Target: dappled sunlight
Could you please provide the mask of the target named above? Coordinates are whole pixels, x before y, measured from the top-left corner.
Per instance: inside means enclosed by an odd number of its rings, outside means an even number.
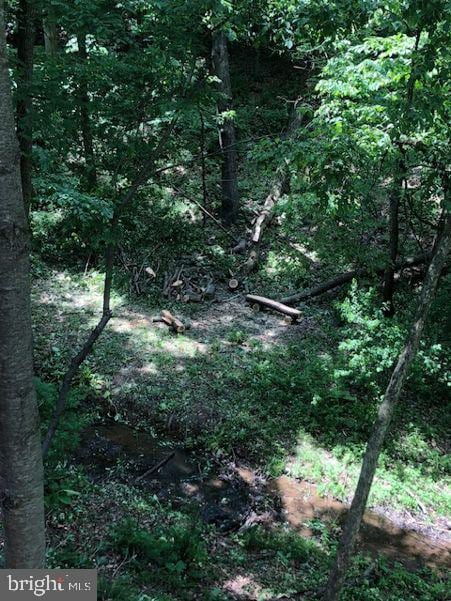
[[[359,541],[361,548],[375,554],[381,553],[398,561],[402,561],[409,565],[419,565],[423,564],[437,568],[451,568],[451,540],[438,540],[421,533],[401,528],[386,517],[375,512],[367,510],[364,516]],[[286,476],[282,476],[273,481],[271,486],[280,499],[282,504],[285,517],[289,524],[298,531],[300,535],[308,537],[314,534],[316,519],[332,528],[342,523],[348,511],[348,506],[330,497],[319,496],[317,485],[304,481],[297,481]]]
[[[130,365],[120,368],[117,374],[113,378],[112,384],[113,386],[113,392],[118,393],[122,387],[127,386],[127,384],[133,384],[137,376],[142,376],[157,375],[159,371],[158,367],[155,363],[149,362],[143,365]]]
[[[268,595],[265,594],[261,586],[255,580],[255,576],[243,575],[237,575],[225,582],[222,586],[223,590],[233,595],[238,595],[241,600],[249,600],[262,599],[260,600],[268,599],[271,594],[268,590]]]
[[[346,439],[340,438],[342,450],[339,455],[331,441],[332,430],[326,445],[320,429],[309,430],[309,418],[304,422],[306,407],[313,417],[327,401],[327,396],[316,400],[309,389],[303,390],[304,381],[314,381],[324,373],[313,371],[303,377],[305,356],[291,349],[303,345],[317,325],[314,318],[302,319],[298,325],[287,324],[276,314],[254,311],[241,300],[234,299],[223,305],[214,304],[197,311],[186,334],[176,336],[162,323],[154,323],[151,315],[141,307],[128,308],[116,301],[114,315],[86,364],[92,382],[98,382],[97,389],[106,395],[114,419],[136,421],[133,412],[140,413],[140,427],[151,430],[156,424],[184,438],[200,432],[213,447],[230,444],[233,453],[243,454],[249,446],[253,430],[260,432],[263,422],[268,430],[260,446],[264,446],[267,463],[281,461],[277,450],[282,446],[292,457],[280,468],[286,473],[269,484],[270,493],[280,500],[282,518],[299,535],[315,539],[317,533],[315,521],[331,529],[344,518],[346,507],[341,501],[349,500],[357,477],[358,463],[354,453],[346,454]],[[400,527],[399,514],[393,513],[393,522],[375,512],[366,512],[361,548],[412,564],[448,565],[450,548],[445,539],[428,538],[426,529],[420,530],[417,523]],[[35,293],[36,310],[46,317],[42,327],[67,343],[65,336],[68,324],[77,337],[77,344],[96,321],[101,299],[100,288],[61,277]],[[192,480],[198,469],[185,458],[184,450],[177,449],[177,454],[155,480],[176,479],[179,492],[196,503],[205,498],[222,499],[229,489],[221,479],[213,478],[201,483]],[[259,580],[248,573],[234,575],[221,585],[222,590],[230,594],[234,591],[243,599],[265,599],[266,590]],[[396,476],[396,491],[381,469],[375,481],[377,500],[390,498],[413,485],[407,471]],[[139,477],[150,467],[168,456],[167,448],[153,444],[155,453],[131,477]],[[236,473],[243,485],[251,488],[257,485],[256,473],[251,467],[236,465]],[[124,445],[130,452],[132,441],[123,439],[120,429],[115,427],[106,437],[111,445]],[[284,402],[293,415],[283,428],[277,416],[283,414]],[[415,437],[400,437],[398,448],[411,447]],[[189,311],[181,305],[175,312],[183,319]],[[110,466],[115,473],[121,468],[115,455]],[[271,436],[271,450],[268,458],[268,432]],[[319,364],[323,366],[328,362],[317,355]],[[252,443],[256,450],[259,434]],[[244,452],[240,446],[240,439],[244,439]]]
[[[32,1],[6,2],[5,41],[0,51],[0,97],[7,114],[0,127],[17,147],[15,153],[0,151],[0,182],[5,170],[5,235],[0,280],[7,297],[0,323],[0,373],[0,454],[5,481],[17,484],[4,498],[0,540],[0,563],[96,571],[98,601],[263,601],[320,599],[355,601],[447,598],[445,568],[451,568],[449,436],[446,423],[449,280],[446,268],[451,237],[447,200],[451,181],[446,170],[448,35],[446,2],[302,2],[298,0],[195,2],[48,2],[35,14]],[[356,522],[342,537],[353,494]],[[26,277],[32,282],[31,315],[21,310],[30,301]],[[21,511],[5,511],[11,499]],[[25,432],[34,444],[20,445]]]
[[[209,348],[207,344],[186,338],[178,337],[169,339],[167,338],[160,339],[160,352],[168,353],[176,359],[185,357],[190,358],[195,358],[198,353],[202,355],[207,353]]]
[[[334,478],[344,482],[347,478],[348,466],[342,464],[326,449],[317,443],[313,437],[301,430],[294,454],[288,463],[286,469],[289,474],[297,478],[308,479],[312,479],[326,484],[328,479]],[[341,491],[343,495],[345,491],[342,487]]]
[[[289,245],[303,256],[316,267],[320,266],[321,262],[318,255],[315,251],[310,250],[306,245],[300,242],[292,243]]]
[[[427,529],[425,502],[430,506],[430,510],[437,511],[441,505],[449,504],[450,492],[446,479],[442,480],[440,488],[431,474],[424,473],[422,487],[419,491],[416,485],[418,474],[413,468],[392,460],[387,466],[384,462],[379,466],[368,501],[368,506],[386,510],[390,507],[395,515],[397,506],[411,507],[410,512],[415,513],[420,509],[421,513],[414,519],[404,515],[401,521],[418,529],[420,524]],[[349,501],[356,486],[360,467],[360,463],[357,457],[349,451],[344,451],[340,447],[329,449],[318,443],[313,436],[301,430],[295,450],[286,464],[286,473],[293,477],[317,483],[320,494],[327,494],[345,502]],[[403,435],[395,446],[398,450],[409,436]],[[430,499],[434,500],[433,506]]]
[[[70,309],[74,310],[96,312],[100,315],[102,311],[103,291],[103,274],[93,272],[82,277],[74,277],[63,271],[52,271],[51,277],[46,280],[38,280],[34,283],[32,293],[34,298],[38,303],[47,304],[57,303],[59,310],[66,310]],[[123,296],[114,291],[112,295],[112,303],[115,307],[119,307],[123,305],[125,301]]]

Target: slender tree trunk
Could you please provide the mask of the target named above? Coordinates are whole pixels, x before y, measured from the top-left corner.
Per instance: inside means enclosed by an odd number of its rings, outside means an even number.
[[[43,566],[45,546],[43,488],[43,471],[40,447],[40,429],[33,375],[30,300],[28,227],[21,190],[19,147],[15,133],[14,120],[6,53],[3,0],[0,0],[0,230],[0,500],[4,527],[6,568],[38,568]]]
[[[390,317],[394,315],[395,309],[393,301],[394,287],[395,264],[398,254],[399,230],[399,207],[402,196],[403,185],[407,176],[405,166],[404,153],[401,149],[401,156],[396,166],[396,170],[394,187],[390,195],[389,214],[389,262],[386,269],[384,277],[383,297],[384,305],[384,315]],[[422,30],[419,28],[416,33],[411,63],[410,74],[407,84],[405,111],[404,119],[408,119],[413,103],[415,83],[417,78],[416,65],[418,51]]]
[[[203,205],[204,209],[209,210],[209,203],[207,186],[206,181],[206,172],[205,149],[205,124],[201,107],[199,105],[198,109],[200,120],[200,143],[201,165],[201,177],[202,183],[203,201]],[[206,219],[206,215],[203,211],[202,222],[205,227]]]
[[[445,170],[442,176],[443,196],[443,201],[442,206],[446,208],[451,206],[451,175],[447,172]],[[435,252],[437,246],[441,238],[446,222],[447,216],[446,212],[442,210],[437,227],[436,233],[433,246],[433,252]]]
[[[58,49],[58,31],[55,14],[53,7],[49,1],[47,0],[46,13],[43,19],[44,43],[45,53],[50,56],[56,56]]]
[[[393,413],[399,399],[404,380],[417,350],[427,315],[433,300],[441,272],[445,264],[451,243],[451,218],[448,212],[445,220],[443,230],[427,272],[418,303],[416,314],[404,348],[399,356],[385,393],[372,434],[368,443],[355,493],[339,544],[335,561],[330,573],[324,598],[327,601],[337,601],[340,595],[362,519],[376,469],[377,463]]]
[[[42,454],[45,459],[49,451],[63,413],[66,407],[71,386],[79,368],[91,352],[95,343],[102,333],[112,316],[110,304],[113,279],[114,262],[116,257],[118,232],[122,213],[125,208],[132,200],[141,186],[146,183],[154,172],[155,163],[171,135],[176,122],[175,117],[163,133],[155,150],[151,155],[127,191],[114,208],[113,215],[110,223],[109,240],[106,247],[105,258],[105,276],[104,280],[102,316],[77,354],[73,356],[62,382],[55,407],[42,446]]]
[[[88,91],[88,80],[86,70],[88,57],[86,43],[86,34],[77,34],[78,52],[80,60],[82,72],[79,78],[78,86],[80,118],[80,122],[82,137],[86,171],[86,183],[89,190],[95,189],[97,182],[97,176],[93,143],[93,139],[90,118],[90,105]]]
[[[33,4],[27,0],[20,0],[17,14],[18,32],[18,63],[19,67],[18,80],[18,97],[16,110],[17,114],[17,132],[21,156],[20,160],[22,191],[26,214],[28,215],[33,194],[32,175],[32,97],[31,90],[33,71],[34,33],[34,15]]]
[[[239,195],[237,179],[237,160],[235,127],[232,119],[224,117],[219,127],[219,137],[222,154],[222,204],[221,209],[222,217],[226,223],[231,223],[236,220],[239,208]],[[227,39],[225,32],[217,29],[213,32],[212,45],[212,62],[215,75],[220,80],[219,89],[221,95],[218,101],[218,111],[220,116],[230,110],[232,106],[232,96]]]

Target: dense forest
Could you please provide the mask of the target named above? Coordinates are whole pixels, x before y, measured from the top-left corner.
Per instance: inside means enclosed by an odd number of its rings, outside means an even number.
[[[0,1],[0,567],[6,569],[98,569],[97,598],[104,601],[242,600],[431,601],[449,599],[451,536],[449,371],[451,202],[450,129],[451,5],[445,0],[26,0]]]

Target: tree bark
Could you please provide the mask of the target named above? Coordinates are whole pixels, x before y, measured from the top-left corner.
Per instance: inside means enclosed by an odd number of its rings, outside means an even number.
[[[451,218],[448,212],[440,239],[437,245],[426,276],[418,302],[416,314],[404,348],[399,356],[385,393],[372,434],[368,443],[363,461],[358,483],[347,519],[345,523],[339,544],[335,561],[330,573],[324,597],[325,601],[337,601],[340,595],[364,512],[374,476],[378,460],[394,410],[398,402],[403,384],[408,371],[417,350],[428,312],[431,306],[442,270],[445,265],[451,242]]]
[[[47,0],[46,5],[46,14],[43,19],[44,45],[45,49],[45,53],[49,56],[53,57],[57,55],[58,49],[58,31],[56,21],[55,13],[52,4]]]
[[[86,177],[86,183],[88,190],[94,189],[97,184],[97,174],[95,160],[92,131],[90,119],[90,104],[88,92],[88,78],[86,73],[88,57],[86,43],[86,34],[77,34],[78,52],[81,68],[81,72],[79,77],[78,88],[80,119],[80,123],[85,161]]]
[[[20,155],[14,125],[14,120],[6,53],[3,0],[0,0],[0,230],[0,501],[3,518],[6,568],[43,568],[45,548],[43,488],[43,471],[40,447],[40,428],[33,373],[30,301],[28,226],[21,192]]]
[[[28,215],[33,194],[32,175],[32,137],[33,133],[32,122],[32,95],[31,90],[33,71],[34,37],[34,13],[33,4],[27,0],[20,0],[17,14],[18,34],[17,42],[18,62],[18,97],[16,109],[17,115],[17,132],[21,156],[20,161],[22,191],[26,214]]]
[[[237,177],[237,160],[235,127],[232,119],[223,116],[222,122],[219,126],[219,138],[222,157],[222,199],[221,212],[223,220],[229,224],[236,220],[239,208],[239,195]],[[212,37],[212,62],[215,75],[220,81],[219,86],[220,96],[218,100],[218,111],[220,116],[230,110],[232,106],[232,93],[230,77],[229,57],[227,43],[227,38],[225,32],[221,30],[214,30]]]

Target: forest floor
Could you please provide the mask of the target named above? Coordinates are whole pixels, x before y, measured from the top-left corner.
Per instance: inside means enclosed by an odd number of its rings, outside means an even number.
[[[311,417],[311,398],[307,411],[301,381],[292,384],[291,374],[299,371],[299,359],[312,353],[321,364],[323,350],[334,344],[334,317],[322,307],[312,305],[297,324],[286,324],[276,313],[252,311],[241,295],[219,290],[216,301],[195,305],[138,303],[117,292],[113,297],[114,317],[81,371],[78,387],[82,401],[74,400],[61,432],[64,441],[65,426],[70,439],[78,401],[89,417],[76,423],[81,442],[72,446],[71,458],[57,466],[49,483],[51,503],[49,522],[55,566],[76,559],[81,567],[94,560],[105,575],[103,599],[301,599],[319,586],[356,481],[362,444],[350,444],[346,454],[327,437],[316,436]],[[366,515],[355,570],[365,573],[362,580],[351,576],[352,590],[345,599],[357,599],[355,590],[374,587],[381,599],[445,599],[443,572],[451,567],[451,547],[448,481],[421,469],[423,461],[393,461],[381,465]],[[37,280],[33,295],[37,373],[44,382],[53,380],[97,320],[101,301],[101,276],[95,272],[82,275],[54,271]],[[164,324],[151,322],[161,308],[168,308],[192,325],[184,335],[173,335]],[[165,523],[172,530],[172,548],[161,547],[164,536],[145,542],[145,526]],[[149,561],[158,564],[165,584],[147,573],[147,580],[138,574]],[[402,597],[386,596],[400,581],[404,582]],[[160,565],[147,546],[159,549]],[[180,539],[180,531],[190,532],[190,541]],[[121,528],[135,533],[125,541]],[[309,380],[317,373],[309,367]],[[417,570],[407,576],[404,569]]]

